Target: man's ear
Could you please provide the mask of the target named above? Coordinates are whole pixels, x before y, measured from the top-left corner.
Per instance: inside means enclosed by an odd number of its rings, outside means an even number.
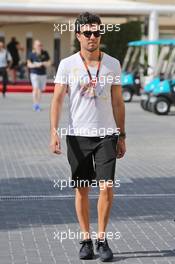
[[[76,33],[76,37],[80,43],[80,34],[78,33]]]

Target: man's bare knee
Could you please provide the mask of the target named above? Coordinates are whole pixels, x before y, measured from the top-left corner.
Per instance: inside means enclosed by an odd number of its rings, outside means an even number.
[[[107,199],[105,200],[111,200],[113,197],[113,188],[112,187],[108,187],[106,183],[104,186],[103,184],[103,188],[100,188],[100,196],[104,197],[105,198]]]
[[[80,188],[76,188],[76,196],[82,199],[85,198],[87,198],[89,191],[89,187],[78,187]]]

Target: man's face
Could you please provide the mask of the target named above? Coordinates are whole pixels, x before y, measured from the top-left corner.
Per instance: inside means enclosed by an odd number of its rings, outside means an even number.
[[[99,28],[100,30],[100,26],[98,24],[94,24],[90,25],[91,24],[88,24],[81,26],[81,30],[79,34],[78,32],[76,35],[80,43],[81,48],[82,48],[88,51],[92,52],[98,49],[99,49],[100,43],[101,38]],[[93,34],[91,33],[94,32]]]
[[[35,50],[40,51],[42,50],[42,43],[40,41],[36,40],[34,43],[34,46]]]

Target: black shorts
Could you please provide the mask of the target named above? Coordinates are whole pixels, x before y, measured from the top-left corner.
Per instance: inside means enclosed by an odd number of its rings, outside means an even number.
[[[99,181],[110,181],[114,181],[115,170],[117,150],[118,135],[114,134],[112,135],[108,135],[102,138],[100,137],[71,136],[69,135],[66,136],[67,150],[67,155],[69,163],[71,168],[72,176],[72,188],[82,187],[86,187],[96,183],[98,187]]]

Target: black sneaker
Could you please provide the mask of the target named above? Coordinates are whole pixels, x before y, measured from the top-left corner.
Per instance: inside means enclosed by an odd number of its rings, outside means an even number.
[[[95,244],[96,246],[96,251],[99,253],[100,259],[102,262],[107,262],[112,260],[113,258],[113,253],[111,249],[110,249],[108,244],[107,239],[103,240],[96,240]]]
[[[79,257],[81,259],[85,259],[85,260],[89,259],[93,259],[94,255],[93,244],[91,239],[86,239],[88,240],[84,240],[80,241],[80,244],[82,244],[82,247],[80,248]]]

